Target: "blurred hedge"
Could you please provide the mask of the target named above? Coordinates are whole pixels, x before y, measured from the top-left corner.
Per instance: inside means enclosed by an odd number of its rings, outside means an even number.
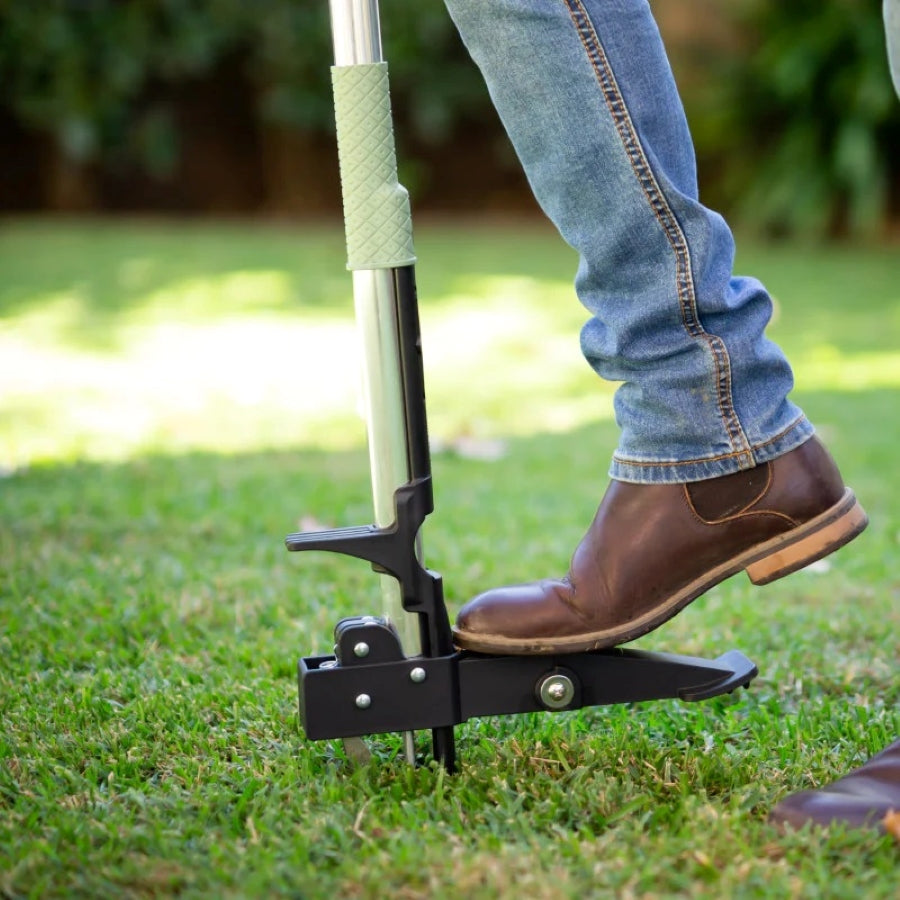
[[[327,63],[331,55],[326,3],[322,0],[9,0],[0,7],[0,78],[6,115],[29,134],[42,135],[64,159],[77,166],[138,168],[162,184],[177,170],[183,151],[185,124],[174,112],[183,84],[213,78],[225,91],[236,77],[249,97],[250,115],[266,125],[308,136],[327,135],[333,128]],[[704,188],[713,203],[755,225],[782,231],[869,231],[885,221],[900,172],[898,112],[891,94],[881,33],[880,0],[738,0],[710,5],[710,15],[723,20],[728,37],[694,45],[687,38],[688,58],[682,53],[685,98],[703,166]],[[380,0],[399,133],[414,148],[446,148],[480,129],[489,132],[497,127],[487,94],[440,1]],[[674,0],[658,10],[662,22],[689,24],[701,0]],[[487,137],[496,152],[484,165],[512,168],[509,151]],[[408,177],[431,177],[411,167]]]
[[[38,4],[28,0],[12,0],[0,9],[0,75],[4,103],[28,126],[51,134],[69,157],[82,161],[122,153],[137,159],[152,172],[163,172],[172,165],[177,141],[166,110],[149,102],[154,86],[172,85],[213,72],[223,60],[233,60],[253,88],[260,117],[309,132],[334,130],[327,69],[332,54],[326,2],[309,0],[52,0]],[[436,141],[446,136],[462,112],[487,105],[485,92],[441,4],[424,4],[416,0],[382,0],[382,16],[392,24],[386,35],[394,87],[416,133]]]
[[[865,233],[874,231],[887,215],[897,215],[897,188],[900,175],[900,109],[889,75],[880,0],[765,0],[740,7],[739,19],[749,37],[746,54],[730,62],[723,74],[724,91],[719,146],[729,162],[725,192],[744,222],[784,232],[823,233]]]

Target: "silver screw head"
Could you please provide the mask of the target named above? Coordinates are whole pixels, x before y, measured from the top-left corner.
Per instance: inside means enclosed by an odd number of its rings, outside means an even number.
[[[359,642],[354,646],[353,651],[355,656],[359,658],[364,658],[369,654],[370,650],[369,645],[364,642]]]
[[[426,680],[427,674],[424,668],[420,667],[414,667],[409,674],[410,680],[415,683],[421,683]]]
[[[371,705],[371,697],[367,694],[364,693],[357,696],[355,701],[355,705],[360,709],[368,709]]]
[[[547,693],[551,699],[558,701],[562,700],[566,694],[566,689],[565,685],[559,682],[554,682],[547,687]]]
[[[567,675],[558,672],[547,676],[539,683],[537,692],[541,702],[547,709],[562,709],[568,706],[573,700],[575,696],[575,686],[573,680]]]

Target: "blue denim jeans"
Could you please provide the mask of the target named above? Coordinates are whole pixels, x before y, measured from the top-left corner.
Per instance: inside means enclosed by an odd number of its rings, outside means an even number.
[[[812,426],[787,396],[793,385],[792,372],[781,350],[763,335],[773,306],[760,281],[733,275],[734,242],[725,220],[699,202],[693,144],[662,41],[646,0],[445,0],[460,33],[480,69],[539,203],[580,258],[575,291],[591,315],[581,334],[582,352],[600,377],[622,383],[615,394],[615,412],[622,434],[609,471],[613,479],[641,483],[685,482],[721,476],[762,463],[797,447],[812,435]]]

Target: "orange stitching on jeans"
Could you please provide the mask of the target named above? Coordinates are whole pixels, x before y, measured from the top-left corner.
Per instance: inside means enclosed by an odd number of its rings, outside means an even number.
[[[754,446],[748,451],[735,451],[730,453],[681,461],[647,461],[633,460],[614,454],[613,460],[625,466],[642,467],[671,468],[718,462],[746,455],[748,452],[752,454],[761,449],[777,442],[782,439],[804,421],[805,417],[801,414],[781,432],[768,440]]]
[[[749,456],[752,463],[752,452],[733,405],[731,374],[728,352],[721,338],[706,331],[699,320],[690,254],[684,233],[656,180],[642,147],[605,51],[589,16],[581,0],[565,0],[572,20],[598,81],[604,99],[634,174],[673,251],[676,267],[676,288],[683,324],[689,336],[703,340],[709,349],[714,365],[719,414],[733,447],[740,447],[729,456]]]

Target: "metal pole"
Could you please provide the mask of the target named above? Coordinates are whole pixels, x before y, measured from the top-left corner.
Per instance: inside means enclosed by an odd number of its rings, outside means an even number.
[[[352,272],[356,323],[362,351],[362,395],[367,428],[375,523],[380,527],[388,527],[395,521],[394,491],[410,480],[406,426],[397,320],[398,297],[392,269],[363,269]],[[378,0],[329,0],[334,48],[335,66],[342,67],[383,62]],[[421,647],[417,616],[404,612],[399,585],[391,576],[381,575],[381,586],[384,614],[398,630],[404,651],[408,656],[421,654]],[[410,763],[416,759],[412,733],[405,735],[405,750]]]
[[[383,61],[380,31],[380,20],[377,0],[329,0],[334,50],[335,65],[340,66],[363,64]]]

